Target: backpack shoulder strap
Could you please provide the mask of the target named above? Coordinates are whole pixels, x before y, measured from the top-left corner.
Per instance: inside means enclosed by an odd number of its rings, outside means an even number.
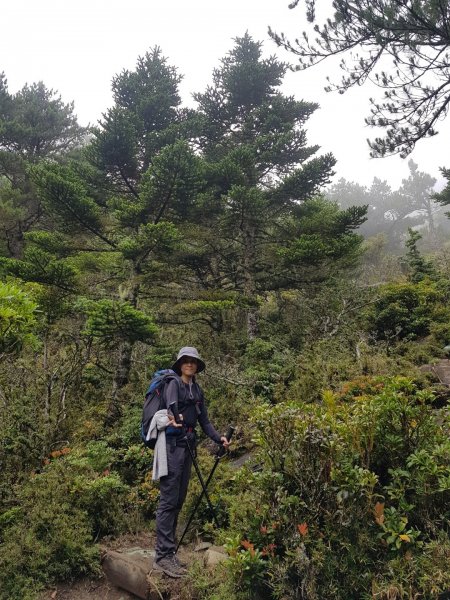
[[[179,386],[181,386],[181,381],[182,381],[180,376],[172,370],[168,369],[164,376],[165,382],[166,383],[170,382],[172,380],[176,380]]]
[[[165,388],[170,382],[174,380],[177,382],[178,386],[178,390],[179,392],[183,389],[181,377],[178,374],[171,370],[166,370],[169,371],[164,376],[163,387]]]

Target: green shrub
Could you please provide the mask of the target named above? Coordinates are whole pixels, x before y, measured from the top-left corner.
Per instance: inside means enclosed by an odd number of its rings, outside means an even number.
[[[70,477],[65,469],[51,467],[41,474],[32,476],[21,488],[19,494],[20,511],[2,531],[0,559],[0,580],[1,598],[5,600],[19,600],[35,598],[38,591],[43,587],[54,581],[71,579],[81,575],[97,573],[99,568],[98,551],[92,540],[92,526],[88,514],[73,502]]]
[[[17,491],[16,506],[8,509],[0,517],[0,532],[1,550],[0,557],[1,597],[10,600],[14,599],[33,598],[42,587],[59,580],[66,581],[82,575],[98,573],[99,569],[99,554],[94,542],[99,536],[124,531],[126,527],[126,514],[129,509],[129,487],[124,484],[117,473],[107,468],[116,455],[104,442],[91,442],[83,452],[65,448],[53,451],[47,459],[41,472],[30,476]]]
[[[229,568],[239,591],[265,586],[265,598],[319,599],[372,598],[375,589],[379,598],[430,598],[450,587],[450,572],[444,567],[450,548],[448,525],[450,517],[450,452],[448,413],[432,409],[433,394],[404,378],[380,379],[361,378],[344,386],[339,392],[324,392],[322,404],[286,403],[256,408],[254,418],[261,471],[243,470],[234,481],[234,496],[229,512],[235,557],[230,559]],[[253,561],[249,567],[245,554],[250,552]],[[266,567],[257,568],[253,563],[264,562]]]
[[[386,285],[382,290],[369,316],[369,320],[374,333],[378,339],[390,341],[404,340],[413,340],[428,335],[434,323],[448,323],[448,310],[444,310],[447,294],[447,290],[441,285],[427,278],[417,283],[394,283]]]

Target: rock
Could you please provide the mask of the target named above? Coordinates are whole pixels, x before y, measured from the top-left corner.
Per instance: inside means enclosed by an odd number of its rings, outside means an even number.
[[[450,361],[443,359],[434,365],[434,369],[433,369],[437,376],[440,382],[446,385],[450,385]]]
[[[194,552],[201,552],[209,549],[213,545],[209,542],[201,542],[194,548]]]
[[[215,568],[219,564],[227,560],[228,556],[225,551],[225,549],[221,546],[210,546],[206,551],[204,557],[204,562],[206,567],[211,568]]]
[[[111,550],[106,552],[103,558],[102,565],[105,575],[110,582],[114,585],[130,592],[142,600],[160,600],[161,596],[162,578],[151,571],[154,553],[146,550],[133,548],[129,551],[120,552]]]
[[[253,453],[251,452],[246,452],[246,453],[242,455],[238,458],[231,461],[231,467],[234,469],[238,469],[253,459]]]

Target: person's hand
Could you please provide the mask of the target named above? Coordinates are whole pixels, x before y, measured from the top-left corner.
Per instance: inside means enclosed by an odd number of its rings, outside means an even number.
[[[175,417],[170,413],[168,411],[168,426],[179,428],[180,428],[183,426],[182,419],[183,421],[183,417],[180,413],[180,423],[178,423],[175,421]]]
[[[224,436],[222,436],[221,439],[222,444],[225,449],[229,449],[228,448],[230,445],[230,441]]]

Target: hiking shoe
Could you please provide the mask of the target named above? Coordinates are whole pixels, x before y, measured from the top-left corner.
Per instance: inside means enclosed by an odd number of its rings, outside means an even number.
[[[187,572],[187,564],[183,561],[180,560],[177,555],[173,555],[172,558],[172,560],[183,574]]]
[[[170,577],[175,578],[181,578],[184,574],[185,571],[177,565],[172,556],[166,556],[157,561],[153,562],[153,568],[164,573]]]

